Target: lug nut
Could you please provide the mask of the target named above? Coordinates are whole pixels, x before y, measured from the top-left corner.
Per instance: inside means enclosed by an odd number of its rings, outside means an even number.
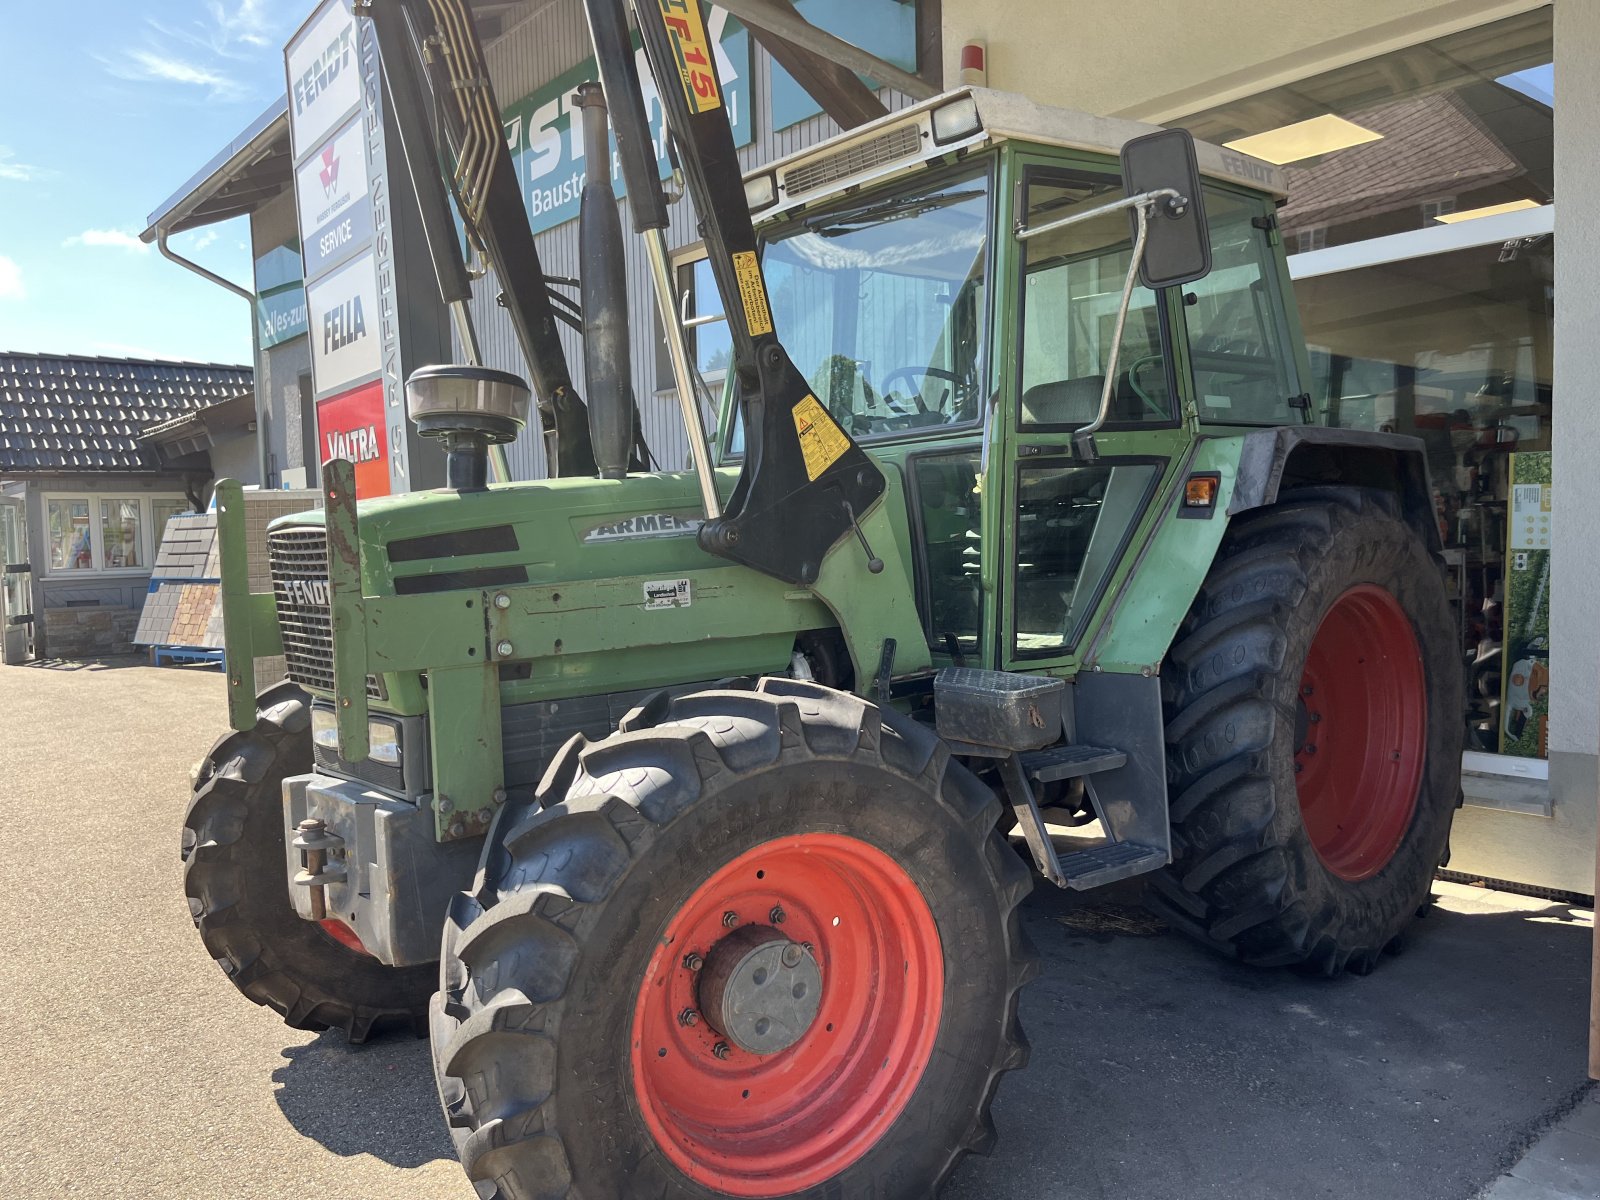
[[[722,921],[722,925],[726,928],[731,928],[737,925],[739,919],[736,911],[728,910],[723,914]]]
[[[769,914],[769,922],[775,925],[784,923],[786,919],[786,915],[781,905],[775,905],[771,910]]]
[[[719,1041],[713,1047],[712,1052],[714,1056],[720,1060],[726,1060],[731,1053],[729,1045],[723,1041]]]
[[[682,964],[685,969],[692,971],[700,971],[704,964],[703,958],[697,953],[691,952],[682,959]]]
[[[686,1027],[691,1027],[697,1024],[699,1019],[698,1013],[692,1008],[685,1008],[679,1015],[679,1023]]]

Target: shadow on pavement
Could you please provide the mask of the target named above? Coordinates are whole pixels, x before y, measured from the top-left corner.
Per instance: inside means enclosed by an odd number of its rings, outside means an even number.
[[[398,1168],[415,1168],[437,1159],[454,1159],[454,1151],[443,1120],[434,1086],[428,1042],[406,1033],[381,1034],[362,1046],[347,1046],[341,1033],[328,1030],[309,1043],[284,1048],[285,1063],[273,1072],[276,1102],[296,1130],[339,1156],[371,1155]]]
[[[1042,957],[1043,973],[1023,995],[1022,1017],[1033,1048],[1029,1067],[1003,1083],[994,1111],[1001,1136],[992,1158],[966,1160],[944,1193],[945,1200],[1101,1200],[1133,1196],[1146,1200],[1270,1200],[1346,1196],[1375,1200],[1465,1200],[1512,1163],[1531,1139],[1585,1091],[1590,914],[1559,903],[1529,900],[1519,912],[1475,909],[1464,888],[1413,925],[1402,954],[1385,958],[1370,978],[1306,979],[1289,971],[1250,969],[1150,925],[1139,913],[1137,886],[1077,897],[1041,887],[1024,907],[1025,925]]]
[[[151,665],[147,656],[141,655],[118,655],[100,658],[78,659],[57,659],[53,658],[35,659],[16,665],[26,669],[66,672],[88,671],[95,672]],[[201,665],[209,667],[210,663]]]

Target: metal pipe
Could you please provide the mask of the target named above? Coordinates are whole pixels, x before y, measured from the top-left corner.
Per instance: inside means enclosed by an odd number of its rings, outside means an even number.
[[[1110,404],[1116,388],[1116,374],[1127,314],[1130,306],[1132,292],[1137,281],[1148,232],[1148,217],[1146,207],[1136,206],[1137,231],[1128,271],[1123,288],[1112,335],[1100,405],[1095,420],[1073,432],[1075,439],[1088,439],[1099,430],[1108,418]]]
[[[680,408],[688,436],[691,456],[700,491],[706,520],[715,520],[723,514],[711,465],[708,441],[691,370],[685,332],[676,309],[669,253],[664,230],[652,229],[643,233],[658,308],[666,334],[666,344]]]
[[[606,97],[600,83],[580,83],[573,105],[580,110],[586,169],[580,203],[579,236],[585,382],[591,440],[597,470],[602,479],[624,479],[627,474],[634,425],[624,252],[621,221],[611,181],[611,157]]]
[[[178,254],[169,247],[167,229],[158,229],[157,246],[162,256],[205,279],[245,299],[251,307],[252,349],[252,387],[255,417],[257,462],[260,485],[264,490],[269,487],[268,470],[267,425],[264,419],[261,390],[259,384],[261,348],[260,343],[260,318],[256,310],[257,298],[255,293]]]
[[[771,32],[805,50],[871,78],[881,85],[891,87],[916,100],[925,100],[937,95],[939,90],[921,78],[905,71],[861,48],[832,35],[812,24],[792,8],[769,0],[717,0],[718,6],[745,23]]]

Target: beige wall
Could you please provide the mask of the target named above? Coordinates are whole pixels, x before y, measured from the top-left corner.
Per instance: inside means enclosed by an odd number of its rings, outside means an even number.
[[[988,86],[1025,93],[1035,100],[1110,115],[1159,121],[1395,48],[1538,6],[1543,0],[1259,0],[1246,4],[1196,4],[1194,0],[942,0],[946,82],[958,83],[960,47],[972,39],[988,41]],[[1209,8],[1217,16],[1196,16]]]

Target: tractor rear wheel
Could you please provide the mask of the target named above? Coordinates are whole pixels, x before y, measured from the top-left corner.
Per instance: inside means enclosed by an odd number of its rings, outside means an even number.
[[[765,679],[755,691],[709,691],[637,710],[604,742],[571,741],[548,770],[536,805],[508,806],[491,829],[476,893],[458,897],[446,924],[440,991],[433,1010],[433,1053],[440,1094],[464,1166],[482,1196],[516,1200],[626,1196],[662,1198],[782,1197],[928,1200],[965,1152],[986,1152],[995,1137],[988,1110],[1001,1074],[1024,1064],[1027,1051],[1016,1017],[1018,991],[1034,970],[1015,909],[1032,885],[1026,868],[994,832],[1000,805],[925,729],[849,694],[790,679]]]
[[[312,1030],[339,1028],[353,1044],[364,1041],[375,1029],[398,1026],[426,1035],[428,1002],[437,979],[433,967],[390,968],[365,952],[347,927],[332,921],[320,926],[297,916],[288,893],[282,790],[283,779],[312,770],[309,697],[301,689],[285,681],[260,695],[255,729],[222,737],[201,764],[182,832],[185,888],[192,916],[207,951],[246,997],[279,1013],[292,1028]]]
[[[1431,877],[1444,860],[1459,788],[1464,687],[1442,573],[1418,533],[1404,522],[1387,493],[1332,487],[1294,492],[1284,503],[1237,519],[1172,648],[1166,670],[1173,862],[1152,880],[1152,900],[1172,924],[1244,960],[1261,965],[1297,965],[1318,975],[1368,971],[1430,898]]]

